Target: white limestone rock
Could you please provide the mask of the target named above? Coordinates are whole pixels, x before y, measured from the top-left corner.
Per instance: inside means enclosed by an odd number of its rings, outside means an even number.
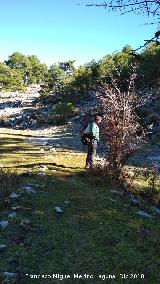
[[[12,210],[16,211],[22,209],[23,207],[19,205],[15,206],[12,206]]]
[[[139,211],[136,212],[136,214],[142,216],[151,218],[152,216],[146,212],[144,211],[139,210]]]
[[[12,272],[5,272],[4,271],[3,276],[8,277],[16,277],[17,274]]]
[[[36,191],[30,186],[25,186],[24,189],[26,193],[31,194],[29,193],[34,193],[35,195]]]
[[[55,207],[54,209],[56,213],[60,214],[64,212],[63,211],[60,207]]]
[[[7,227],[9,223],[8,221],[3,220],[1,221],[0,222],[0,227],[3,229]]]
[[[13,192],[10,196],[11,199],[16,199],[20,196],[18,194]]]
[[[7,245],[0,245],[0,252],[2,252],[6,250],[7,249]]]
[[[16,217],[17,215],[17,213],[15,212],[13,212],[9,214],[8,217],[11,218],[11,219]]]

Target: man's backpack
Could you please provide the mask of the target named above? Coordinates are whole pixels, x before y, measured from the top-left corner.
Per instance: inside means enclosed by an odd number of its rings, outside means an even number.
[[[81,141],[83,145],[88,145],[91,141],[93,139],[92,130],[92,125],[93,125],[91,122],[90,127],[90,133],[83,133],[85,132],[81,131]]]
[[[92,135],[83,133],[81,136],[81,141],[83,145],[88,145],[91,140],[91,137],[90,136]]]

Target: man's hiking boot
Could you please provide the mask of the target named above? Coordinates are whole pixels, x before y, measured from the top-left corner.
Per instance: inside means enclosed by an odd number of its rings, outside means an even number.
[[[87,165],[86,164],[85,169],[93,169],[93,165]]]

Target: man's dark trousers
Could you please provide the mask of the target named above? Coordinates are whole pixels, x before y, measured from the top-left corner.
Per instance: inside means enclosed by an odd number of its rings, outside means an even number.
[[[97,145],[97,140],[93,139],[92,139],[90,143],[89,141],[88,147],[88,151],[86,161],[86,166],[88,167],[92,167],[94,162],[94,157],[96,153]]]

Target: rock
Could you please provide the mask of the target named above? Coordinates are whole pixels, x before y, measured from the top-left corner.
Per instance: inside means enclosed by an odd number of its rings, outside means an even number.
[[[95,156],[95,161],[99,163],[100,165],[104,166],[106,164],[106,160],[105,159],[98,156],[96,158]]]
[[[46,173],[39,173],[36,175],[41,176],[46,176]]]
[[[0,253],[5,251],[7,249],[7,245],[0,245]]]
[[[4,271],[3,276],[8,277],[16,277],[17,274],[12,272],[5,272]]]
[[[117,200],[118,199],[109,198],[112,202],[116,202]]]
[[[160,213],[160,209],[156,208],[158,207],[152,206],[151,209],[156,212],[159,213]]]
[[[36,191],[30,186],[25,186],[24,189],[26,193],[36,193]]]
[[[20,196],[16,193],[12,193],[10,196],[11,199],[16,199]]]
[[[49,168],[45,165],[41,165],[40,168],[46,170]]]
[[[59,213],[63,213],[63,210],[59,207],[55,207],[54,209],[56,213],[61,214]]]
[[[19,210],[23,208],[23,207],[19,205],[17,206],[12,206],[12,210],[16,210],[15,211]]]
[[[33,174],[32,171],[28,171],[25,173],[29,175],[29,176]]]
[[[131,204],[136,205],[140,205],[141,204],[140,200],[139,200],[136,198],[132,196],[131,197]]]
[[[70,204],[70,202],[66,200],[64,202],[66,206],[69,206]]]
[[[9,222],[4,220],[2,220],[1,222],[0,220],[0,225],[2,229],[6,228],[8,226]]]
[[[27,218],[23,219],[21,223],[19,223],[23,226],[28,225],[32,222]]]
[[[52,152],[56,152],[56,149],[55,148],[51,148],[50,151]]]
[[[146,212],[144,211],[138,211],[135,213],[141,216],[148,217],[150,217],[151,219],[152,216]]]
[[[127,173],[130,177],[134,177],[134,175],[135,175],[133,171],[128,171]]]
[[[48,170],[48,167],[44,165],[45,166],[42,165],[39,170],[41,171],[45,171]]]
[[[122,192],[115,190],[110,190],[111,193],[118,194],[122,196],[124,194]]]
[[[37,184],[33,184],[32,186],[37,187],[44,187],[44,185]]]
[[[13,218],[17,216],[17,213],[15,212],[13,212],[8,215],[9,218]]]

